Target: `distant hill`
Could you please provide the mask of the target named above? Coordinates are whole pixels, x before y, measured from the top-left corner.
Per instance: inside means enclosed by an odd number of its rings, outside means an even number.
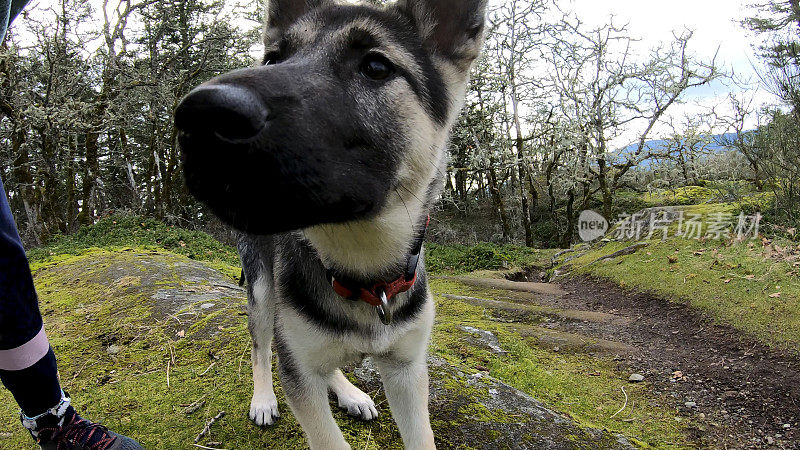
[[[732,142],[737,138],[737,133],[725,133],[708,136],[710,143],[705,147],[707,152],[715,153],[722,153],[733,149],[727,145],[727,142]],[[658,139],[645,142],[645,147],[648,151],[653,152],[665,149],[669,145],[670,141],[665,139]],[[619,159],[623,156],[633,154],[638,149],[638,144],[634,143],[615,152],[613,159]],[[646,159],[642,164],[646,167],[650,165]]]

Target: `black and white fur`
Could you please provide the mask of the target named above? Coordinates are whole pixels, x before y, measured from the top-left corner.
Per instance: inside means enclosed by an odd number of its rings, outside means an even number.
[[[435,310],[421,260],[414,288],[391,299],[392,325],[383,325],[372,306],[339,298],[326,279],[327,268],[368,284],[377,280],[391,281],[404,271],[407,256],[442,186],[447,159],[447,136],[460,110],[470,69],[482,46],[486,0],[402,0],[384,7],[338,3],[333,0],[269,0],[265,31],[266,65],[226,74],[198,88],[186,98],[176,112],[187,186],[223,220],[240,231],[238,247],[248,286],[254,389],[249,416],[259,425],[271,425],[280,414],[273,387],[271,341],[276,342],[280,380],[289,405],[314,449],[349,449],[330,411],[328,392],[336,394],[339,406],[367,421],[379,415],[371,398],[350,383],[338,368],[371,355],[379,370],[392,413],[407,449],[435,448],[428,413],[428,378],[426,356]],[[391,76],[374,78],[375,69],[389,66]]]

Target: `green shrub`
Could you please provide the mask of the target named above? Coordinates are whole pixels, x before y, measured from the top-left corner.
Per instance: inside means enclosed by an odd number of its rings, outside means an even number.
[[[736,202],[738,208],[747,215],[752,215],[758,213],[766,213],[772,210],[774,206],[775,198],[774,193],[763,193],[747,196],[740,199]]]
[[[145,247],[160,248],[195,259],[213,262],[221,262],[231,265],[239,265],[238,257],[234,248],[224,245],[206,233],[166,225],[158,220],[136,216],[112,216],[98,221],[95,225],[81,227],[76,233],[65,236],[54,236],[43,247],[29,250],[28,255],[31,262],[40,262],[54,255],[65,254],[78,254],[88,248],[94,247],[107,249],[127,247]]]
[[[430,243],[426,245],[426,266],[431,272],[442,273],[467,273],[479,270],[499,270],[503,269],[541,267],[549,265],[552,251],[542,251],[514,245],[500,245],[488,243],[481,243],[475,246],[453,245],[446,245]]]
[[[643,195],[634,191],[624,190],[626,191],[618,191],[614,202],[616,214],[629,213],[635,212],[653,206],[650,202],[646,200],[648,194]]]
[[[644,194],[642,200],[648,207],[665,206],[676,206],[691,205],[703,203],[710,201],[715,195],[715,191],[709,187],[701,186],[685,186],[679,188],[664,190],[659,190]]]

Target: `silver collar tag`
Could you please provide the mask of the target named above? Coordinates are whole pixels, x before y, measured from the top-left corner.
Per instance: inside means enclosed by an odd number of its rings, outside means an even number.
[[[381,305],[376,307],[377,312],[380,319],[383,324],[389,326],[392,322],[392,314],[389,308],[388,301],[386,294],[382,289],[380,295]]]

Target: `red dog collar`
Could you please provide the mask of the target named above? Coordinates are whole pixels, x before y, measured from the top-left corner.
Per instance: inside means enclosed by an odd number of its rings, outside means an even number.
[[[417,278],[417,269],[424,240],[430,221],[430,216],[427,216],[425,225],[421,231],[410,254],[408,256],[405,274],[390,282],[380,281],[367,285],[362,284],[337,274],[332,269],[327,271],[328,280],[336,294],[346,299],[365,302],[375,307],[382,322],[387,325],[391,324],[392,318],[388,303],[394,296],[408,291],[415,285]]]

